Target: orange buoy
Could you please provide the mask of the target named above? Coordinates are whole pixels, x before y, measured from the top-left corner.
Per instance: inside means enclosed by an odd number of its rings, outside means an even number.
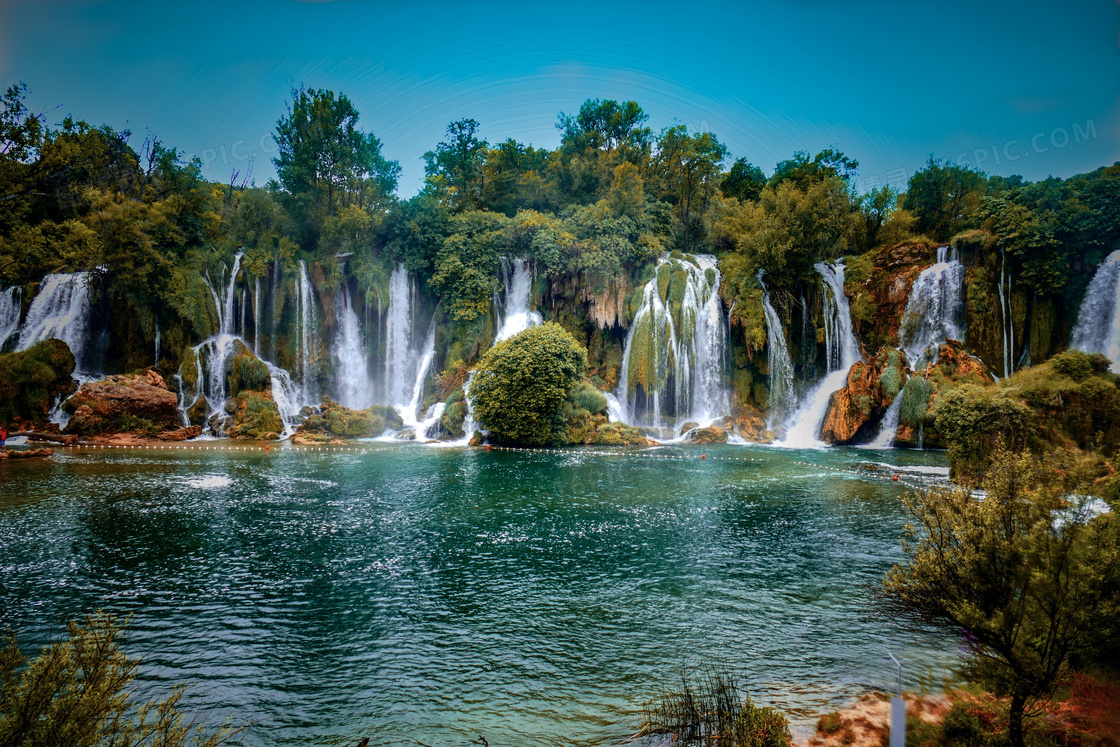
[[[490,444],[486,444],[486,451],[489,452],[491,451],[491,446]]]
[[[268,451],[270,450],[270,446],[266,445],[265,448],[266,451]]]
[[[900,478],[896,475],[895,474],[892,478],[892,480],[897,482],[899,479]]]
[[[706,455],[703,455],[702,453],[701,457],[702,459],[706,459]]]

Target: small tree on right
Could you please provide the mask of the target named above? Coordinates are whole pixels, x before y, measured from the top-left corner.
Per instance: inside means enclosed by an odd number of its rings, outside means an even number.
[[[962,630],[967,644],[966,677],[1009,700],[1008,736],[1012,747],[1024,746],[1023,719],[1047,700],[1066,675],[1072,657],[1089,654],[1117,637],[1120,608],[1120,545],[1118,521],[1099,498],[1091,498],[1084,490],[1090,483],[1076,466],[1025,454],[1014,454],[999,448],[981,483],[983,494],[960,488],[928,490],[904,499],[913,518],[903,544],[908,559],[892,568],[882,586],[890,610],[920,622]]]

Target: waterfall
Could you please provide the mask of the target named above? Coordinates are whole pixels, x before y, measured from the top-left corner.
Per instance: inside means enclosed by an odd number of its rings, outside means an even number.
[[[730,411],[729,397],[724,381],[727,342],[723,308],[717,292],[720,276],[715,258],[708,255],[697,255],[679,259],[662,258],[658,263],[656,275],[643,288],[643,300],[627,334],[617,397],[630,423],[658,426],[689,420],[707,424]]]
[[[205,394],[209,408],[207,419],[223,413],[229,390],[226,375],[227,362],[237,348],[237,343],[249,349],[242,336],[233,333],[235,314],[236,280],[239,273],[242,253],[235,254],[228,281],[219,294],[207,273],[205,279],[211,293],[219,319],[219,332],[193,347],[196,358],[196,388],[189,398],[184,386],[179,407],[185,425],[189,424],[188,410]],[[270,372],[270,390],[283,424],[283,436],[292,435],[304,400],[288,372],[266,360],[261,359]]]
[[[787,435],[780,445],[797,448],[818,448],[825,445],[819,438],[821,426],[827,413],[829,402],[832,394],[845,386],[850,367],[861,358],[858,343],[853,333],[848,301],[844,291],[844,279],[845,267],[840,261],[832,264],[818,263],[813,266],[821,276],[823,315],[826,338],[825,343],[827,374],[805,397],[803,403],[787,424]]]
[[[963,332],[964,303],[962,295],[965,271],[957,256],[955,249],[943,246],[937,249],[937,262],[923,270],[912,287],[900,325],[901,348],[906,355],[911,368],[917,369],[921,363],[931,361],[936,358],[938,347],[948,339],[961,340]]]
[[[764,284],[760,270],[758,281],[763,291],[763,307],[767,330],[768,365],[769,371],[769,409],[767,426],[770,430],[777,424],[783,421],[786,412],[793,403],[793,369],[784,332],[780,318],[771,303],[769,291]]]
[[[254,336],[253,353],[259,357],[260,353],[260,317],[261,285],[260,278],[259,276],[254,279],[253,306],[254,332]]]
[[[315,331],[315,298],[306,262],[299,260],[299,275],[295,284],[295,291],[298,308],[297,322],[298,326],[298,358],[301,389],[300,395],[303,402],[312,402],[313,355],[312,344]]]
[[[433,318],[426,337],[419,361],[416,366],[416,372],[412,387],[411,397],[407,405],[397,407],[405,425],[414,427],[419,425],[419,410],[423,397],[423,386],[434,355],[435,339],[435,319]]]
[[[157,320],[155,324],[154,353],[154,365],[159,366],[160,355],[161,331]]]
[[[541,313],[529,308],[533,277],[526,260],[520,259],[506,260],[503,256],[503,281],[505,288],[505,305],[502,323],[496,337],[495,342],[507,339],[530,327],[539,325],[542,321]]]
[[[902,398],[901,388],[895,396],[891,404],[884,414],[877,435],[866,447],[873,449],[891,449],[897,436]]]
[[[1008,376],[1013,373],[1014,341],[1013,321],[1010,312],[1010,289],[1007,271],[1007,263],[1005,250],[1001,246],[1001,265],[998,289],[1002,320],[1002,326],[1001,333],[1003,345],[1003,375]]]
[[[1071,335],[1070,347],[1091,353],[1102,353],[1112,361],[1112,371],[1120,373],[1120,249],[1108,255],[1095,273],[1087,289],[1079,311],[1077,323]]]
[[[18,328],[22,301],[21,290],[17,287],[12,287],[0,292],[0,352],[2,352],[5,344],[14,334]]]
[[[344,406],[353,409],[365,409],[374,404],[375,398],[360,321],[353,307],[350,289],[346,287],[337,294],[336,307],[338,320],[336,336],[334,344],[334,356],[337,361],[338,402]]]
[[[51,274],[43,278],[39,292],[33,300],[19,333],[18,350],[25,350],[36,343],[49,338],[60,339],[68,345],[76,361],[75,374],[85,373],[85,348],[88,341],[88,326],[90,311],[88,273],[81,272],[70,274]]]
[[[412,298],[410,278],[403,263],[399,263],[390,276],[390,298],[387,314],[385,365],[385,402],[392,404],[404,404],[409,396],[412,379],[410,347],[412,335]]]

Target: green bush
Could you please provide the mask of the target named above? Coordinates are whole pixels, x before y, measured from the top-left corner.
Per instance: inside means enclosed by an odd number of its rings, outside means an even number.
[[[902,385],[902,378],[901,373],[898,367],[893,365],[889,365],[883,369],[878,380],[880,390],[885,398],[892,400],[898,393]]]
[[[163,747],[218,747],[241,730],[224,728],[208,733],[191,723],[177,705],[184,692],[178,688],[163,700],[137,701],[134,683],[139,672],[139,660],[127,656],[120,647],[122,630],[113,617],[99,613],[86,619],[83,626],[72,622],[68,627],[68,636],[42,649],[38,656],[30,661],[24,657],[11,631],[0,654],[0,744],[13,746],[62,745],[69,747],[100,747],[104,745],[159,745]]]
[[[899,421],[908,426],[917,426],[925,421],[929,408],[930,398],[934,390],[934,385],[927,379],[917,374],[908,380],[902,390],[902,399],[900,405]]]
[[[56,397],[65,397],[77,389],[71,377],[75,367],[75,360],[66,343],[56,339],[48,339],[34,345],[25,351],[0,355],[0,423],[8,423],[17,418],[29,420],[45,420],[51,409]]]
[[[1000,444],[1011,450],[1026,448],[1034,419],[1032,410],[1004,391],[967,384],[951,390],[939,396],[934,411],[936,428],[947,444],[951,472],[955,479],[964,478],[985,471],[990,464],[991,456]]]
[[[604,393],[588,382],[584,381],[574,387],[569,395],[569,401],[575,406],[584,410],[593,415],[606,413],[608,409],[608,402]]]
[[[242,391],[271,391],[271,374],[266,364],[254,355],[242,343],[236,342],[236,354],[230,360],[228,378],[231,396],[235,396]]]
[[[844,726],[843,720],[837,712],[832,712],[819,718],[817,725],[818,732],[828,735],[832,735],[841,730]]]
[[[941,733],[939,743],[945,747],[985,747],[991,741],[980,718],[974,713],[970,711],[964,702],[956,702],[943,719],[940,725]]]
[[[1051,358],[1049,362],[1054,371],[1060,375],[1078,382],[1082,381],[1093,374],[1093,365],[1089,355],[1079,350],[1069,350]]]
[[[550,322],[529,329],[490,348],[480,362],[470,385],[470,395],[476,419],[487,429],[494,442],[515,445],[554,445],[567,443],[567,429],[563,409],[569,390],[587,373],[587,350],[558,324]]]

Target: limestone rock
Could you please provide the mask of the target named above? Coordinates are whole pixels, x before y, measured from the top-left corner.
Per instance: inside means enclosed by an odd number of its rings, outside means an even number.
[[[53,450],[48,448],[38,448],[40,449],[22,450],[11,450],[11,449],[0,451],[0,461],[11,459],[21,459],[32,458],[49,457],[53,454]]]
[[[148,371],[138,375],[114,375],[99,381],[83,384],[77,392],[65,402],[64,408],[73,415],[66,428],[67,432],[88,435],[110,432],[175,429],[181,422],[177,406],[177,398],[157,372]]]
[[[690,443],[701,444],[709,444],[726,443],[728,439],[727,431],[715,425],[702,428],[696,428],[690,431],[686,435],[685,440]]]
[[[196,425],[192,425],[172,430],[166,431],[157,435],[157,438],[162,441],[177,442],[195,438],[201,435],[202,430],[201,426]]]

